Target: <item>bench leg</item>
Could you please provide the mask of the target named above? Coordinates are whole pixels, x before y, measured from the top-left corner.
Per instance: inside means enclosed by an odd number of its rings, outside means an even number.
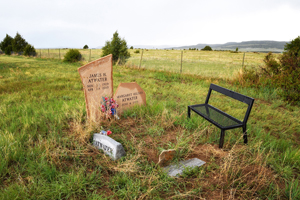
[[[243,126],[243,136],[244,142],[246,145],[248,141],[247,136],[247,131],[246,126],[247,125]]]
[[[225,130],[221,130],[220,140],[219,144],[219,148],[223,148],[224,140],[225,134]]]
[[[188,114],[187,112],[188,118],[190,118],[190,110],[191,110],[189,106],[188,107]]]

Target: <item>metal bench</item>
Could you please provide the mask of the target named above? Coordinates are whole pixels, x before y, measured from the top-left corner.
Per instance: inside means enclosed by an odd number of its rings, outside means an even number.
[[[221,133],[220,137],[219,148],[223,148],[224,138],[225,134],[225,130],[227,130],[242,127],[243,129],[243,135],[244,143],[247,144],[247,133],[246,126],[254,101],[254,99],[250,97],[240,94],[225,88],[219,86],[211,83],[205,103],[203,104],[192,105],[188,106],[188,118],[190,118],[191,110],[193,111],[207,120],[216,126],[221,129]],[[220,110],[209,104],[209,100],[211,95],[212,90],[218,92],[234,99],[242,102],[247,104],[248,106],[247,110],[245,114],[244,119],[245,120],[241,121],[226,113]]]

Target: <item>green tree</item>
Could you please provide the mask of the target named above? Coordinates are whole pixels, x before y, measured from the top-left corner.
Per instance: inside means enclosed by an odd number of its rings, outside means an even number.
[[[83,49],[88,49],[89,48],[88,45],[84,45]]]
[[[18,53],[23,52],[27,44],[28,44],[24,38],[18,33],[17,33],[12,42],[12,48],[15,53]]]
[[[202,49],[200,50],[208,51],[212,51],[212,48],[210,46],[206,46]]]
[[[24,49],[24,51],[23,55],[28,56],[36,56],[36,51],[34,47],[35,46],[33,46],[29,44],[28,43]]]
[[[238,52],[238,47],[236,47],[236,52]]]
[[[6,47],[4,53],[7,55],[11,55],[11,53],[13,50],[12,49],[12,45],[10,45]]]
[[[102,57],[107,55],[112,54],[113,56],[113,62],[116,63],[117,61],[122,62],[126,60],[126,59],[130,57],[130,53],[129,53],[125,39],[121,39],[119,36],[118,32],[116,31],[113,35],[113,37],[111,41],[106,41],[105,45],[102,49]]]
[[[13,38],[7,34],[6,35],[6,36],[0,44],[0,49],[6,53],[4,54],[10,55],[12,50],[12,44]]]
[[[131,46],[130,49],[133,49],[133,46]]]

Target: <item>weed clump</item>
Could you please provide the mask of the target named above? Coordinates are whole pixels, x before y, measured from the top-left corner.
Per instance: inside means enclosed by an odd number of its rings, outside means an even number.
[[[80,50],[74,49],[70,49],[66,54],[64,57],[63,61],[66,62],[76,62],[81,60],[82,56],[80,52],[78,51]]]

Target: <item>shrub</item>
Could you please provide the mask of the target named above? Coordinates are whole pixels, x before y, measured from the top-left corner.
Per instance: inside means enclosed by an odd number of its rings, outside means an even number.
[[[123,63],[121,62],[125,62],[126,59],[130,57],[130,53],[129,53],[125,39],[121,39],[119,36],[118,32],[116,31],[113,35],[113,37],[111,41],[106,41],[106,43],[104,47],[102,49],[103,51],[101,56],[105,56],[111,54],[113,55],[113,62],[116,63],[117,61]]]
[[[88,45],[84,45],[83,49],[88,49],[89,48]]]
[[[242,73],[242,79],[240,78],[238,82],[245,83],[250,83],[263,86],[270,85],[281,89],[279,93],[282,98],[287,101],[293,103],[300,103],[300,41],[300,37],[299,37],[289,43],[287,43],[285,47],[285,52],[279,57],[279,61],[277,61],[272,53],[268,53],[264,59],[265,66],[261,67],[259,71],[251,71],[244,69]],[[239,81],[244,79],[245,81]]]
[[[81,60],[82,56],[80,52],[78,51],[80,50],[74,49],[69,49],[69,50],[65,55],[63,61],[66,62],[76,62]]]
[[[131,46],[130,49],[133,49],[133,46]]]
[[[28,56],[36,56],[36,51],[33,45],[32,47],[29,43],[28,45],[25,46],[27,47],[25,47],[23,55]]]
[[[289,43],[286,44],[284,50],[287,52],[293,52],[291,53],[295,54],[295,56],[299,56],[297,55],[300,54],[300,36],[297,37],[297,38],[293,40]]]
[[[134,53],[140,53],[140,50],[135,50]]]
[[[206,46],[202,49],[200,50],[207,51],[212,51],[212,48],[210,46]]]
[[[281,58],[280,59],[280,73],[278,73],[275,77],[274,81],[277,86],[281,88],[282,88],[282,90],[280,94],[284,99],[290,102],[300,102],[300,54],[299,52],[289,51],[290,52],[285,52]]]

